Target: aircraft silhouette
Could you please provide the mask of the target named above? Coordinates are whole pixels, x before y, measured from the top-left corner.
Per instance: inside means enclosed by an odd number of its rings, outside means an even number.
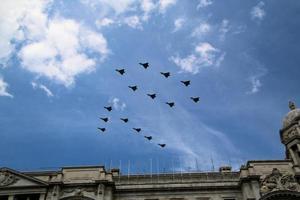
[[[164,148],[166,145],[167,144],[157,144],[161,147]]]
[[[159,72],[166,78],[168,78],[170,76],[170,72]]]
[[[135,85],[133,86],[127,86],[134,91],[135,91],[139,88]]]
[[[167,102],[165,103],[171,107],[175,106],[175,103],[173,102]]]
[[[128,118],[121,118],[119,119],[126,123],[129,121]]]
[[[150,141],[151,139],[152,141],[152,136],[143,136]]]
[[[141,130],[141,128],[133,128],[133,130],[137,131],[135,132],[140,132]]]
[[[112,107],[110,106],[106,107],[104,107],[106,110],[110,112],[111,110],[112,112]]]
[[[104,118],[99,118],[105,122],[108,122],[110,120],[106,117]]]
[[[117,69],[115,70],[121,74],[121,75],[125,74],[125,69]]]
[[[200,99],[200,97],[190,97],[196,104]]]
[[[107,131],[106,130],[106,128],[99,128],[99,127],[97,128],[103,132]]]
[[[189,86],[190,84],[190,80],[186,80],[188,81],[179,81],[182,83],[186,86]]]
[[[146,69],[149,67],[149,63],[148,62],[144,63],[138,63]]]
[[[146,95],[153,99],[157,98],[156,97],[156,94],[154,93],[152,94],[148,94]]]

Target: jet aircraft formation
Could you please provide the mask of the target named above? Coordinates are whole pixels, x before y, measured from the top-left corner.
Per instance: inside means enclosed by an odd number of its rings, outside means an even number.
[[[119,75],[124,76],[126,73],[126,69],[122,68],[123,69],[115,69],[115,70]],[[134,92],[138,91],[139,88],[138,85],[129,85],[128,88],[129,88]],[[196,96],[192,96],[194,97],[190,97],[190,98],[194,103],[198,103],[200,101],[200,97]],[[186,87],[188,87],[191,83],[191,81],[189,80],[182,80],[184,81],[179,81]],[[155,100],[158,94],[154,93],[147,93],[146,95],[150,97],[151,99]],[[160,73],[163,77],[168,78],[172,75],[171,74],[170,72],[160,72]],[[132,130],[139,134],[143,131],[142,128],[137,127],[133,127]],[[144,63],[139,63],[146,71],[150,66],[148,62]],[[175,107],[175,101],[164,102],[171,108]],[[113,107],[110,105],[108,106],[104,106],[103,108],[107,110],[109,112],[113,111]],[[150,135],[143,135],[144,138],[149,141],[153,140],[153,137]],[[100,117],[100,118],[104,123],[108,123],[109,122],[109,118],[107,117]],[[98,130],[102,133],[106,132],[107,131],[106,127],[98,127]],[[121,121],[123,121],[123,123],[129,123],[129,119],[127,118],[120,118]],[[165,148],[167,144],[161,143],[156,144],[162,148]]]

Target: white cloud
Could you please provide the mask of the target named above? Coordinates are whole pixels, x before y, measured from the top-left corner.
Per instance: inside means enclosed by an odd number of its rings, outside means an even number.
[[[108,100],[110,101],[108,102],[112,104],[114,109],[117,110],[123,111],[126,107],[126,105],[123,101],[122,103],[120,99],[115,97],[116,98],[111,99],[113,100]]]
[[[96,20],[96,26],[99,28],[111,25],[115,23],[116,22],[112,19],[108,18],[104,18],[100,20]]]
[[[225,58],[226,54],[227,53],[223,52],[216,61],[215,64],[216,67],[219,67]]]
[[[86,54],[82,53],[84,49],[87,49],[99,53],[99,54],[103,60],[108,52],[106,41],[102,35],[94,32],[72,20],[60,19],[49,20],[47,30],[43,39],[30,43],[24,46],[19,53],[19,55],[23,67],[29,71],[56,81],[68,87],[74,83],[74,78],[81,73],[87,73],[93,71],[95,68],[95,60],[88,57]]]
[[[123,1],[117,0],[101,0],[103,1],[95,0],[80,0],[83,4],[87,5],[93,9],[99,11],[101,17],[95,22],[98,27],[102,27],[110,25],[114,23],[119,25],[126,24],[133,28],[141,28],[142,26],[141,22],[146,21],[150,18],[152,13],[157,12],[164,14],[169,7],[176,4],[176,0],[121,0]],[[131,16],[129,19],[123,20],[127,16]]]
[[[4,96],[13,98],[13,95],[7,92],[7,89],[9,85],[4,81],[2,77],[0,77],[0,96]]]
[[[262,84],[260,78],[261,80],[261,77],[265,76],[267,72],[266,68],[259,66],[259,71],[255,74],[249,77],[247,81],[249,81],[251,84],[251,88],[250,90],[245,93],[247,94],[254,94],[258,93],[263,85]],[[257,63],[261,64],[258,62],[257,62]]]
[[[44,18],[41,14],[40,10],[42,10],[46,8],[48,4],[48,1],[42,1],[36,0],[26,1],[6,0],[1,1],[0,14],[1,12],[0,19],[0,63],[4,64],[9,59],[10,55],[14,52],[15,48],[13,41],[15,39],[19,40],[23,38],[23,33],[20,28],[25,22],[27,26],[32,35],[39,35],[41,32],[42,26],[39,24],[43,23]]]
[[[214,2],[211,0],[200,0],[198,6],[197,4],[197,9],[206,7],[212,4]]]
[[[193,30],[192,35],[194,37],[200,37],[206,34],[211,31],[211,27],[210,24],[206,23],[207,22],[203,22],[201,23]]]
[[[159,0],[158,3],[159,10],[162,14],[163,13],[167,10],[167,8],[173,5],[175,5],[177,0]]]
[[[46,77],[68,87],[73,84],[76,76],[82,73],[87,73],[95,70],[96,64],[96,59],[88,56],[85,52],[93,52],[99,55],[101,61],[106,57],[109,52],[106,40],[102,34],[93,31],[74,20],[68,20],[57,15],[53,18],[49,18],[46,9],[50,1],[44,1],[35,0],[31,1],[14,1],[12,4],[11,1],[4,1],[0,9],[3,10],[0,17],[0,35],[6,35],[0,38],[0,49],[5,49],[4,53],[0,53],[0,58],[8,58],[15,50],[11,41],[14,39],[22,39],[24,44],[18,54],[23,68],[40,76]]]
[[[202,61],[201,62],[206,65],[212,65],[214,61],[215,56],[214,53],[220,51],[211,45],[212,44],[206,43],[202,43],[197,46],[196,46],[195,50],[200,56]]]
[[[221,25],[219,29],[220,35],[220,40],[223,41],[224,41],[227,33],[230,29],[229,24],[229,20],[225,19],[223,19]]]
[[[133,9],[133,4],[136,3],[136,0],[121,0],[123,1],[117,0],[101,0],[100,2],[103,4],[110,6],[117,14],[123,13]]]
[[[174,28],[173,32],[175,32],[181,29],[185,22],[185,19],[183,18],[177,18],[174,22]]]
[[[54,96],[50,89],[48,89],[45,85],[36,83],[35,82],[31,82],[31,84],[33,88],[34,89],[38,89],[36,88],[40,89],[45,92],[48,97],[53,97]]]
[[[86,50],[91,50],[97,53],[101,56],[101,60],[105,59],[110,52],[107,42],[105,38],[102,34],[94,32],[86,27],[82,27],[81,25],[80,29],[79,40],[80,38],[81,47],[88,49]]]
[[[157,8],[157,4],[155,4],[153,0],[142,0],[140,5],[141,9],[144,13],[142,18],[145,22],[146,21],[148,20],[150,16],[149,16],[152,11],[155,10],[156,6]]]
[[[111,12],[112,10],[115,14],[119,15],[126,12],[130,10],[134,10],[134,4],[138,1],[136,0],[100,0],[102,1],[96,0],[81,0],[81,3],[85,4],[94,9],[98,8],[96,7],[101,7],[103,11],[104,10],[109,10],[106,12]]]
[[[242,53],[242,58],[245,66],[249,71],[246,80],[249,84],[250,83],[251,87],[248,91],[244,92],[249,95],[250,95],[258,93],[261,89],[263,85],[261,79],[266,75],[268,71],[266,67],[258,60],[253,57],[247,53],[245,52],[246,53]]]
[[[138,16],[136,15],[128,17],[127,17],[124,19],[124,23],[131,27],[132,28],[138,29],[142,29],[142,25]]]
[[[153,0],[142,0],[141,3],[141,8],[144,12],[148,13],[152,11],[152,10],[156,8],[156,5]]]
[[[263,3],[265,2],[260,1],[257,5],[253,7],[250,13],[251,14],[251,18],[254,20],[258,20],[260,21],[264,19],[262,18],[264,18],[266,14],[264,9],[263,8],[265,4]]]
[[[217,49],[210,44],[208,43],[199,43],[195,48],[194,52],[186,57],[185,58],[181,58],[177,56],[175,57],[171,57],[170,60],[172,61],[178,66],[183,70],[181,71],[188,72],[193,74],[197,74],[201,68],[205,67],[214,66],[219,66],[223,60],[225,56],[225,54],[220,52],[221,51]]]
[[[249,79],[250,81],[252,86],[251,90],[246,93],[250,94],[254,94],[258,92],[259,92],[261,85],[262,87],[261,81],[257,78],[259,77],[253,76]]]

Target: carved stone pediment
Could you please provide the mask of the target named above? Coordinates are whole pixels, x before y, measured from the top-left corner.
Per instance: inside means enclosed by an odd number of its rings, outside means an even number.
[[[8,168],[0,168],[0,188],[7,187],[24,187],[41,186],[45,186],[48,184],[40,180],[35,178],[16,171],[12,170]]]
[[[7,171],[0,171],[0,187],[3,187],[11,185],[15,183],[20,179],[13,174]]]
[[[262,195],[264,195],[268,193],[280,190],[295,191],[299,191],[299,185],[296,180],[294,176],[291,174],[283,174],[276,168],[274,168],[271,174],[266,176],[266,177],[261,180],[261,186],[260,191]]]

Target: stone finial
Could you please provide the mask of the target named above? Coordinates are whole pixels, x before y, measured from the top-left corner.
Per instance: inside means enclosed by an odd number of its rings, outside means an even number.
[[[289,106],[290,110],[295,110],[296,108],[296,106],[294,102],[293,101],[289,101]]]

